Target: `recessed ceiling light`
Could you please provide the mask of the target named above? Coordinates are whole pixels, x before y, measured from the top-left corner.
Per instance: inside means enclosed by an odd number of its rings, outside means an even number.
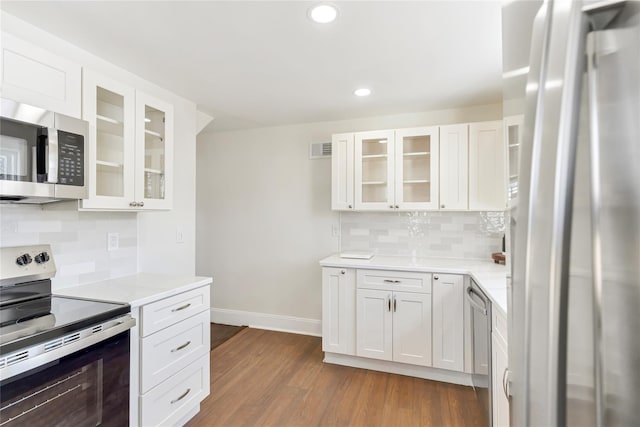
[[[371,90],[367,88],[360,88],[354,91],[354,95],[361,97],[369,96],[371,94]]]
[[[335,20],[337,16],[337,8],[330,4],[325,3],[321,3],[311,8],[309,12],[309,17],[314,21],[318,23],[327,23],[331,22]]]

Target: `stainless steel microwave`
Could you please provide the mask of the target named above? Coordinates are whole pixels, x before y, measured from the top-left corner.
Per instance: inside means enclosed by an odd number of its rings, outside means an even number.
[[[88,141],[89,123],[85,121],[6,99],[0,99],[0,203],[44,203],[67,199],[82,199],[88,197]]]

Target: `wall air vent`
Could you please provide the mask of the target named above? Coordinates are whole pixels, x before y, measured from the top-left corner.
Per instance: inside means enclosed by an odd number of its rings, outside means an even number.
[[[310,154],[309,158],[312,159],[330,158],[332,153],[332,146],[331,142],[327,142],[323,143],[310,143]]]

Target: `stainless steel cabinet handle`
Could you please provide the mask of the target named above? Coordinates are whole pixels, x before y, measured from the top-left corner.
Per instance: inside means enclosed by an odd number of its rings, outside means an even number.
[[[388,306],[388,310],[390,313],[391,309],[391,296],[388,296],[387,300]]]
[[[444,203],[443,205],[442,203],[441,208],[443,208],[444,210],[445,206]]]
[[[352,205],[351,204],[347,206],[349,207],[347,208],[352,209]]]
[[[395,205],[395,209],[399,209],[399,205]]]
[[[144,202],[141,202],[137,205],[139,205],[139,207],[144,207]]]
[[[185,348],[191,344],[191,341],[189,341],[171,350],[171,352],[175,352],[181,350]]]
[[[392,209],[395,207],[393,205],[389,205],[389,208]]]
[[[396,312],[397,310],[397,300],[395,296],[394,295],[393,304],[393,311]]]
[[[346,272],[345,270],[341,270],[340,273],[341,274],[343,275],[347,273]]]
[[[134,201],[133,201],[129,203],[129,206],[132,207],[136,207],[137,205],[138,204]]]
[[[397,284],[402,282],[400,280],[396,280],[384,279],[383,282],[388,283],[392,283]]]
[[[173,404],[181,400],[189,394],[191,390],[189,387],[181,396],[171,401],[170,403]]]
[[[434,280],[439,280],[439,276],[434,276],[434,278],[433,276]]]
[[[180,311],[185,309],[191,306],[191,303],[189,303],[187,304],[177,308],[172,309],[171,311],[174,312]]]

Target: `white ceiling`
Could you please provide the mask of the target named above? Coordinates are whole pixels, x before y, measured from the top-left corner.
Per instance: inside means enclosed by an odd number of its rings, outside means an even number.
[[[394,114],[501,102],[501,3],[497,1],[379,1],[334,2],[339,8],[338,20],[330,24],[316,24],[307,19],[307,9],[316,2],[298,1],[258,1],[84,2],[63,1],[21,2],[3,0],[0,4],[2,9],[165,88],[196,102],[199,109],[215,117],[212,130],[224,130]],[[361,86],[371,87],[373,94],[366,98],[355,98],[353,90]]]

